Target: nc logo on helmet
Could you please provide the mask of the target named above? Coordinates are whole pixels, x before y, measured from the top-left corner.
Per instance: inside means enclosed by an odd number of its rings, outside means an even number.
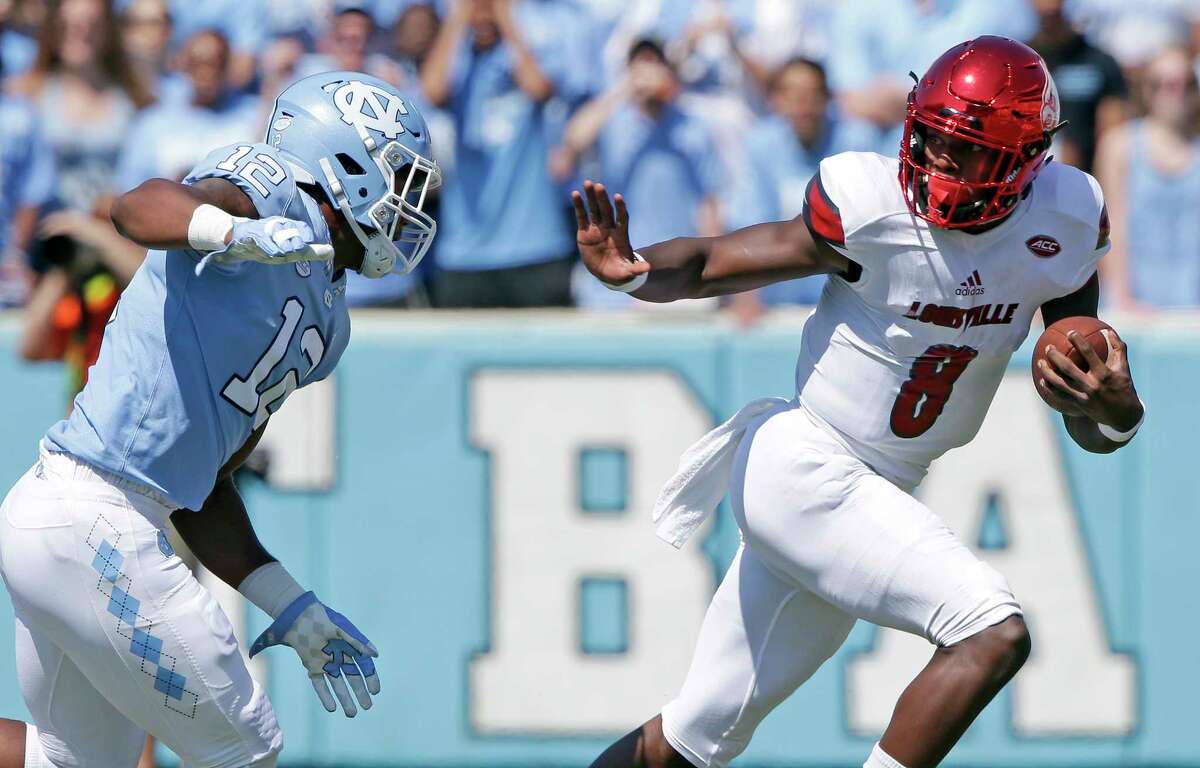
[[[361,127],[379,132],[393,140],[406,131],[400,120],[400,115],[407,115],[408,111],[401,99],[375,86],[359,81],[350,81],[337,88],[333,95],[333,102],[341,113],[341,119],[350,126]]]

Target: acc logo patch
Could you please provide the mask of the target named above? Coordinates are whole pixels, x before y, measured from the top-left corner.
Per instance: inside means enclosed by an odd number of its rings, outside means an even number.
[[[1025,244],[1030,251],[1036,256],[1043,258],[1049,258],[1055,256],[1062,250],[1062,246],[1055,238],[1045,235],[1038,235],[1028,239]]]
[[[333,102],[340,112],[342,121],[354,127],[361,127],[379,132],[388,138],[395,139],[405,131],[399,116],[408,114],[408,110],[401,99],[375,86],[359,81],[349,81],[337,88],[333,95]]]

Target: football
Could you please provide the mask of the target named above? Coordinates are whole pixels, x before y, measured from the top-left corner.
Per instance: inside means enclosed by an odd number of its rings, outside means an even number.
[[[1108,330],[1117,338],[1116,332],[1106,323],[1096,318],[1084,316],[1075,316],[1062,319],[1054,323],[1045,330],[1038,339],[1033,352],[1032,371],[1035,381],[1041,378],[1038,368],[1038,361],[1046,357],[1046,348],[1053,346],[1065,355],[1085,372],[1088,368],[1087,363],[1066,335],[1073,330],[1080,333],[1102,361],[1106,361],[1109,353],[1109,343],[1101,331]]]

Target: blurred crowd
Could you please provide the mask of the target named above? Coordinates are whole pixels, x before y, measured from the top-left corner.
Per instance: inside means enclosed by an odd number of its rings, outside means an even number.
[[[144,255],[117,235],[107,217],[112,197],[150,177],[179,178],[214,146],[259,138],[274,95],[298,77],[330,69],[363,70],[398,85],[426,114],[446,181],[435,204],[440,230],[431,255],[415,275],[354,280],[347,293],[355,305],[385,307],[625,307],[634,302],[586,278],[575,255],[568,191],[586,177],[603,181],[628,199],[634,247],[675,236],[711,234],[799,213],[805,185],[822,157],[849,149],[897,153],[910,72],[921,72],[947,47],[982,33],[1000,34],[1026,41],[1046,57],[1070,125],[1056,136],[1055,159],[1092,171],[1106,189],[1115,242],[1103,278],[1108,305],[1139,312],[1200,305],[1200,98],[1197,86],[1200,0],[657,0],[6,0],[0,4],[0,306],[27,308],[22,354],[31,359],[66,358],[85,368],[122,287]],[[731,301],[740,318],[751,323],[767,306],[814,303],[822,278],[784,283]]]

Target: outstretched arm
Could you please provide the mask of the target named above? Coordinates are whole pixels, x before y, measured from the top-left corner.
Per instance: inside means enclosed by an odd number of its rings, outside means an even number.
[[[118,231],[127,238],[147,248],[170,249],[190,249],[202,252],[220,251],[226,258],[280,264],[301,260],[326,260],[333,256],[333,245],[318,241],[312,225],[275,215],[260,219],[253,201],[232,182],[219,178],[205,178],[189,185],[152,178],[123,195],[114,203],[111,216]]]
[[[819,238],[815,238],[802,218],[755,225],[718,237],[676,238],[641,249],[637,260],[628,239],[628,212],[622,196],[615,195],[615,209],[603,185],[586,181],[583,194],[574,191],[572,196],[577,222],[577,245],[586,266],[601,281],[611,285],[626,283],[645,273],[647,281],[631,295],[643,300],[662,303],[685,298],[701,298],[747,291],[777,282],[814,275],[845,272],[851,269],[850,260]]]
[[[232,182],[217,178],[209,178],[187,185],[161,179],[150,179],[119,197],[113,205],[111,215],[113,223],[122,235],[144,247],[156,249],[189,249],[189,226],[198,206],[210,204],[234,216],[252,219],[259,218],[252,200]]]
[[[1101,361],[1094,351],[1078,332],[1072,331],[1068,338],[1088,363],[1088,371],[1083,371],[1067,357],[1053,348],[1047,354],[1051,364],[1041,363],[1037,385],[1040,392],[1054,408],[1062,413],[1068,433],[1079,446],[1092,453],[1111,453],[1127,443],[1111,440],[1102,433],[1099,424],[1105,424],[1122,433],[1133,429],[1143,417],[1144,409],[1134,387],[1128,365],[1126,343],[1114,336],[1109,337],[1111,349],[1107,361]],[[1100,279],[1094,273],[1090,280],[1076,292],[1050,301],[1042,305],[1042,315],[1046,327],[1063,318],[1075,316],[1097,317]]]

